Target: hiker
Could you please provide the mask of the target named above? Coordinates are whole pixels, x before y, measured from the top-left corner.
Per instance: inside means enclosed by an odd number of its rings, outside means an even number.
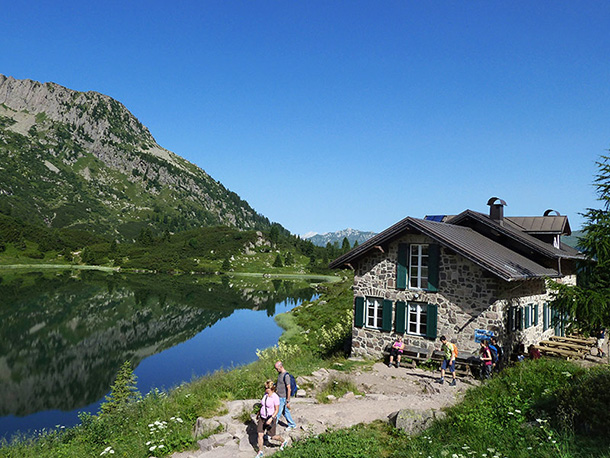
[[[288,439],[284,439],[280,436],[276,434],[277,419],[279,415],[280,399],[276,392],[276,387],[272,380],[265,381],[265,393],[261,401],[261,408],[258,415],[257,429],[258,437],[258,453],[255,458],[260,458],[264,456],[264,436],[266,435],[272,439],[281,443],[280,450],[284,449],[288,443]]]
[[[493,373],[493,372],[497,371],[496,367],[498,363],[498,350],[494,342],[495,339],[491,338],[490,338],[488,347],[489,347],[492,358],[491,372]]]
[[[442,344],[441,349],[442,354],[443,352],[443,360],[441,364],[441,376],[438,382],[443,385],[446,368],[447,369],[448,367],[452,375],[452,381],[449,386],[456,386],[455,365],[455,359],[457,351],[457,347],[453,344],[447,341],[446,336],[441,336],[440,340]]]
[[[604,328],[600,328],[600,329],[596,337],[597,337],[597,356],[601,358],[605,357],[605,353],[603,350],[603,346],[605,339],[605,335],[606,329]]]
[[[540,359],[541,357],[541,353],[533,344],[528,347],[528,354],[530,359],[535,360]]]
[[[519,362],[524,360],[525,358],[525,347],[524,343],[520,342],[515,347],[515,351],[514,356],[515,360]]]
[[[289,431],[296,428],[296,424],[292,418],[290,412],[290,402],[292,394],[291,391],[291,386],[289,373],[285,369],[281,361],[277,361],[274,366],[278,373],[277,386],[277,391],[280,401],[278,419],[283,415],[285,417],[287,424],[286,430]]]
[[[503,351],[502,347],[498,344],[497,339],[497,338],[493,336],[489,338],[491,343],[490,348],[492,344],[496,348],[497,354],[497,360],[496,364],[494,368],[496,372],[500,372],[502,370],[503,366]]]
[[[397,369],[400,364],[401,357],[403,353],[405,346],[402,336],[398,336],[396,342],[395,341],[390,350],[390,355],[389,360],[388,367],[392,367],[393,360],[395,357],[396,363],[395,365]]]
[[[492,358],[488,340],[483,340],[480,344],[480,358],[482,362],[481,373],[481,379],[489,379],[491,375]]]

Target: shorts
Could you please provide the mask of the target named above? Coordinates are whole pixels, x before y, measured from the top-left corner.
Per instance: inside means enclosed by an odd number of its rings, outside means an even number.
[[[277,418],[274,418],[271,424],[266,424],[266,421],[270,418],[264,418],[260,417],[258,418],[257,427],[257,432],[260,433],[264,433],[266,432],[270,437],[276,436],[276,430]]]
[[[448,367],[450,371],[452,373],[456,372],[455,371],[455,360],[451,360],[443,359],[442,363],[441,364],[441,368],[442,370],[446,370]]]
[[[392,347],[390,351],[391,356],[396,357],[403,354],[403,350]]]

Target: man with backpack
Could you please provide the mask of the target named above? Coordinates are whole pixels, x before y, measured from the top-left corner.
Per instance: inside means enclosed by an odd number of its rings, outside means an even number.
[[[277,393],[280,399],[280,403],[278,415],[278,421],[282,414],[285,418],[288,425],[286,429],[288,431],[296,428],[296,424],[292,418],[290,412],[290,402],[291,398],[296,392],[296,382],[293,382],[294,378],[285,369],[281,361],[277,361],[274,366],[278,373],[277,385]]]
[[[442,336],[440,340],[442,344],[441,349],[442,354],[443,352],[443,360],[441,364],[441,377],[438,382],[443,385],[444,379],[446,369],[449,368],[452,375],[452,382],[448,385],[452,386],[456,386],[455,365],[455,359],[457,355],[457,346],[447,341],[446,337]]]

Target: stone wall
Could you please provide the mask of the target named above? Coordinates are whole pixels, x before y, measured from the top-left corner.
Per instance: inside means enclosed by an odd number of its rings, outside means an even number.
[[[480,345],[474,341],[475,329],[491,331],[498,336],[501,345],[510,351],[517,342],[523,342],[526,347],[531,343],[536,343],[552,334],[553,328],[543,332],[542,305],[550,300],[544,280],[509,282],[499,279],[472,262],[444,247],[440,251],[438,292],[432,293],[420,290],[400,290],[396,288],[397,255],[399,243],[435,243],[430,239],[422,235],[409,235],[390,243],[385,252],[375,250],[360,260],[355,272],[354,295],[398,301],[438,305],[437,335],[446,335],[450,341],[457,343],[460,353],[477,353]],[[379,358],[385,348],[396,340],[398,334],[365,327],[353,327],[352,354],[356,356]],[[539,324],[514,333],[507,330],[507,310],[513,306],[524,306],[529,304],[538,304]],[[433,341],[421,336],[405,333],[404,338],[406,345],[432,350],[440,348],[439,340]],[[395,329],[395,305],[392,315],[392,329]],[[574,282],[574,277],[567,277],[566,282]]]

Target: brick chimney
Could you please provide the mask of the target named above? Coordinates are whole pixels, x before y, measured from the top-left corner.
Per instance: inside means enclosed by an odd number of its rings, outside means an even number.
[[[490,211],[489,215],[490,219],[502,224],[504,217],[504,206],[507,205],[505,201],[496,197],[491,197],[486,204],[490,206]]]

